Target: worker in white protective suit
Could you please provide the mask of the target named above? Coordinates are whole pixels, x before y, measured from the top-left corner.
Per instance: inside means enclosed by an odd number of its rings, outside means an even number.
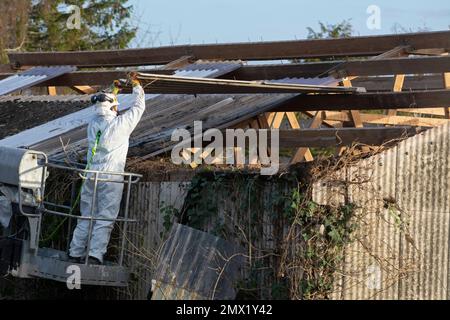
[[[129,110],[118,116],[118,102],[115,94],[104,93],[93,97],[93,102],[98,101],[94,106],[96,116],[88,126],[87,132],[89,145],[88,160],[91,156],[90,170],[113,172],[124,172],[129,144],[129,137],[139,122],[145,110],[145,93],[138,80],[132,80],[135,103]],[[123,190],[123,177],[119,176],[100,174],[98,178],[118,181],[120,183],[110,182],[98,182],[96,195],[93,204],[94,190],[93,174],[88,174],[81,191],[80,207],[81,215],[87,217],[91,215],[91,208],[95,218],[117,219],[119,213]],[[107,249],[114,223],[113,221],[106,221],[98,220],[93,222],[93,227],[88,256],[89,264],[102,264],[104,255]],[[90,224],[89,220],[79,219],[70,245],[69,258],[72,262],[81,263],[86,255]]]

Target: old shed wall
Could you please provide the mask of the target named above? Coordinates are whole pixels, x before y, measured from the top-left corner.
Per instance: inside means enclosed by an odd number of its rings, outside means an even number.
[[[357,226],[350,243],[346,245],[343,263],[336,270],[332,299],[449,299],[448,282],[450,226],[450,199],[448,187],[450,181],[449,158],[449,125],[444,125],[403,141],[393,148],[335,172],[332,176],[314,185],[313,198],[316,203],[329,206],[338,204],[351,203],[356,205],[354,221]],[[132,283],[127,294],[129,298],[145,299],[151,286],[152,273],[165,230],[164,226],[171,211],[181,210],[190,185],[190,177],[178,178],[174,176],[171,180],[142,182],[132,197],[131,214],[141,222],[132,227],[129,260],[134,270],[141,278]],[[245,190],[228,186],[217,192],[216,197],[217,214],[211,215],[203,225],[203,230],[214,233],[224,226],[244,226],[240,232],[253,244],[249,256],[262,256],[282,246],[289,226],[283,216],[274,213],[280,212],[279,203],[275,198],[288,201],[279,184],[269,180],[263,183],[262,187],[251,189],[251,177]],[[276,257],[271,257],[258,267],[265,270],[255,280],[259,289],[257,297],[272,298],[273,273],[276,268]],[[242,203],[243,192],[253,192],[250,205]],[[248,276],[258,262],[249,260],[247,271]]]
[[[288,225],[283,217],[274,216],[276,204],[270,195],[277,191],[277,185],[269,183],[262,185],[261,188],[252,187],[250,182],[250,186],[244,190],[229,185],[223,189],[215,188],[210,190],[215,203],[211,209],[210,215],[199,217],[201,226],[194,226],[201,230],[222,236],[225,232],[231,240],[249,250],[247,256],[258,257],[254,260],[246,258],[246,266],[242,273],[243,278],[248,278],[251,273],[256,271],[257,275],[252,278],[255,282],[253,295],[258,298],[272,298],[272,278],[274,274],[274,258],[270,256],[275,247],[280,247],[285,234],[288,230]],[[140,222],[131,226],[127,250],[128,254],[127,261],[136,277],[131,283],[128,289],[119,293],[120,298],[137,299],[146,299],[151,287],[152,275],[156,266],[156,260],[160,252],[167,231],[165,227],[170,221],[169,217],[181,210],[191,184],[187,179],[177,179],[169,181],[150,181],[140,183],[133,193],[131,200],[130,215]],[[242,203],[241,196],[242,192],[248,192],[256,195],[251,203]],[[251,243],[251,247],[241,241],[244,239]]]
[[[358,224],[353,243],[346,246],[344,262],[335,283],[336,290],[334,299],[449,299],[449,246],[450,194],[448,189],[450,181],[450,148],[449,143],[450,133],[448,124],[405,140],[389,150],[336,173],[335,177],[315,184],[314,198],[318,203],[343,202],[345,196],[358,207],[355,219]]]

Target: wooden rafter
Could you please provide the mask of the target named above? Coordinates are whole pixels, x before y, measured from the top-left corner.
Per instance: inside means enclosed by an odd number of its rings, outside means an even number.
[[[447,72],[443,74],[444,88],[446,89],[450,89],[450,72]],[[445,107],[444,109],[445,117],[448,119],[450,119],[450,109],[449,107]]]
[[[286,115],[289,124],[291,128],[296,130],[301,129],[300,124],[295,113],[293,112],[277,112],[272,114],[271,118],[273,119],[270,127],[273,129],[280,129],[282,123]],[[295,163],[300,162],[304,160],[308,162],[313,160],[312,152],[308,148],[299,148],[295,153],[291,160],[291,163]]]
[[[269,126],[272,126],[273,121],[275,117],[275,114],[277,113],[272,112],[268,112],[266,113],[267,119]]]
[[[322,114],[320,114],[321,124],[323,124],[325,127],[332,128],[338,127],[336,126],[342,122],[331,121],[329,120],[324,120],[323,114],[322,111],[302,111],[302,113],[306,115],[311,118],[315,118],[319,112]]]
[[[443,82],[442,71],[441,74],[428,74],[406,75],[403,86],[403,90],[410,91],[425,90],[423,89],[432,90],[438,90],[443,88]],[[385,77],[360,77],[352,81],[352,84],[357,87],[364,87],[369,92],[392,91],[393,85],[395,81],[395,76],[387,76]]]
[[[401,112],[411,114],[426,115],[441,116],[445,116],[445,109],[447,108],[428,108],[416,109],[413,108],[409,109],[397,109],[398,112]]]
[[[346,67],[347,63],[343,63],[331,69],[327,74],[337,77],[343,77],[342,84],[346,87],[352,87],[352,80],[358,78],[355,76],[348,77],[346,71]],[[409,46],[398,46],[390,50],[368,60],[372,62],[381,60],[386,58],[399,57],[406,55],[407,50],[410,49]],[[364,126],[359,111],[351,109],[349,111],[349,116],[355,128],[363,128]],[[308,158],[310,154],[310,149],[300,148],[292,160],[293,162],[301,161],[304,157]],[[404,76],[401,78],[396,78],[399,82],[396,81],[398,87],[400,80],[403,86]],[[343,150],[342,146],[336,152],[340,154]],[[368,147],[363,147],[363,151],[368,151]],[[323,118],[320,118],[320,123],[322,123]],[[281,112],[276,114],[285,115]]]
[[[299,148],[296,152],[291,160],[291,163],[295,163],[303,161],[303,159],[307,162],[313,161],[314,159],[311,152],[309,148]],[[288,119],[288,121],[292,129],[301,129],[300,124],[297,119],[296,114],[293,112],[287,112],[286,115]]]
[[[292,164],[297,163],[303,161],[303,159],[307,161],[312,161],[313,157],[310,149],[305,147],[299,147],[301,148],[297,149],[293,157],[291,158],[290,163]],[[314,129],[319,128],[322,122],[322,112],[316,112],[310,125],[307,129]],[[291,113],[289,114],[294,114],[295,116],[295,113]],[[300,130],[303,132],[304,128],[303,130]]]
[[[391,116],[380,114],[372,114],[362,113],[360,114],[362,122],[374,124],[395,125],[421,126],[426,127],[433,127],[438,126],[444,124],[450,120],[445,119],[433,118],[429,118],[409,116]],[[341,112],[325,111],[324,114],[324,119],[329,120],[345,122],[351,122],[351,118],[346,114]]]
[[[74,86],[71,88],[78,92],[82,94],[92,94],[98,91],[94,88],[90,86]]]
[[[281,125],[285,115],[285,112],[276,112],[278,113],[273,113],[273,120],[271,124],[271,127],[274,129],[279,129]]]
[[[394,79],[395,79],[394,81],[393,92],[401,92],[403,88],[405,77],[404,73],[399,75],[396,75]],[[387,111],[387,115],[391,116],[395,116],[397,113],[397,109],[390,109],[388,110]]]
[[[52,96],[56,96],[57,94],[57,92],[56,87],[52,86],[48,86],[50,87],[47,87],[48,93],[48,95]]]
[[[378,61],[386,58],[399,57],[405,56],[407,51],[411,47],[402,45],[403,46],[398,46],[379,55],[375,57],[370,58],[369,61],[373,62],[374,61]],[[363,123],[361,119],[360,112],[357,110],[352,110],[352,108],[349,112],[350,117],[354,127],[356,128],[360,128],[364,127]],[[352,76],[350,77],[346,76],[342,81],[344,86],[351,87],[352,85],[352,81],[358,77],[356,76]],[[332,73],[337,74],[342,76],[343,71],[346,72],[345,67],[346,63],[344,63],[335,70],[332,70]],[[343,153],[343,148],[340,148],[335,151],[339,154]],[[363,152],[367,152],[370,150],[366,147],[362,147]]]
[[[354,126],[354,127],[359,128],[363,127],[363,124],[361,120],[360,115],[358,110],[350,110],[349,113]],[[343,78],[343,85],[349,87],[353,86],[352,85],[351,81],[349,78],[345,78],[344,80]]]

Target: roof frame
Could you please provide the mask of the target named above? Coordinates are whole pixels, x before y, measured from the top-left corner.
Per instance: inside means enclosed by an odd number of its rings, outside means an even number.
[[[50,52],[21,53],[17,52],[9,53],[9,60],[13,67],[17,68],[25,66],[44,65],[72,65],[80,67],[104,67],[166,64],[178,59],[183,56],[191,56],[196,59],[245,60],[305,59],[310,58],[369,56],[379,55],[398,46],[410,46],[412,51],[417,50],[441,48],[447,51],[450,49],[450,31],[410,33],[391,35],[371,36],[331,39],[305,40],[265,42],[194,45],[169,46],[163,47],[140,49],[110,50],[96,51]]]

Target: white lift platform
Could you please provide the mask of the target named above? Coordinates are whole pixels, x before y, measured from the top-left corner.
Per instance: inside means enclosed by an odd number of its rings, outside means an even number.
[[[142,176],[136,174],[126,173],[103,172],[83,169],[78,165],[73,167],[49,162],[45,153],[24,149],[19,149],[0,146],[0,193],[4,199],[8,198],[11,203],[11,214],[9,226],[1,232],[0,227],[0,275],[5,273],[20,278],[41,278],[65,282],[72,273],[67,273],[69,267],[75,265],[79,267],[82,285],[93,285],[123,287],[128,285],[129,272],[124,265],[124,250],[128,224],[136,221],[128,218],[128,210],[132,185],[138,182]],[[82,264],[77,264],[68,261],[68,257],[66,251],[40,247],[42,224],[45,214],[68,218],[68,239],[71,238],[72,220],[85,219],[90,221],[89,240],[96,220],[111,221],[122,224],[119,241],[117,262],[106,262],[102,265],[89,265],[87,260]],[[126,184],[125,193],[125,201],[122,211],[117,219],[96,219],[92,211],[89,218],[72,214],[74,198],[69,205],[65,205],[49,202],[45,194],[46,182],[50,170],[61,170],[69,172],[80,180],[92,180],[94,184],[94,202],[98,183],[122,183]],[[102,173],[111,176],[120,176],[124,179],[109,180],[102,179]],[[73,179],[73,191],[77,180]],[[89,252],[90,241],[88,241],[87,252]]]

